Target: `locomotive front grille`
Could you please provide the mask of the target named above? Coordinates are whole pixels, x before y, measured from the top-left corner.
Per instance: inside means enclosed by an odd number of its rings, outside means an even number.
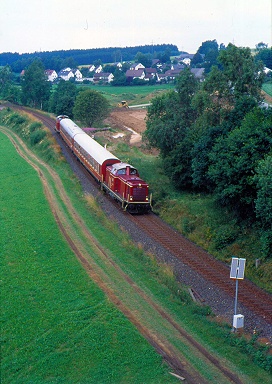
[[[145,201],[146,199],[146,189],[144,188],[139,188],[135,187],[133,190],[133,197],[134,201]]]

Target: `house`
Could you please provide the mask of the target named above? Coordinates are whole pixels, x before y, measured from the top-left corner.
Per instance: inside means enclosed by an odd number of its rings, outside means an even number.
[[[203,81],[204,79],[204,74],[205,68],[191,68],[191,71],[195,76],[198,80]]]
[[[160,60],[158,59],[153,59],[152,62],[152,67],[161,68],[162,66],[162,64]]]
[[[72,78],[73,78],[77,81],[82,81],[82,73],[76,68],[72,69],[68,67],[64,69],[63,69],[58,73],[58,77],[64,80],[64,81],[68,81]]]
[[[180,54],[177,58],[177,60],[178,60],[183,63],[189,66],[194,56],[194,54],[184,53]]]
[[[117,62],[112,65],[116,66],[118,69],[122,69],[123,64],[121,62]]]
[[[155,68],[146,68],[144,69],[145,73],[145,80],[153,80],[155,77],[157,80],[157,69]]]
[[[48,80],[48,81],[52,82],[57,79],[58,76],[56,71],[54,70],[47,69],[46,71],[45,69],[45,74]]]
[[[95,73],[99,73],[102,72],[103,68],[102,69],[102,65],[100,65],[96,67],[94,71]]]
[[[76,79],[78,81],[82,79],[82,74],[79,69],[76,68],[71,70],[73,72],[74,76]]]
[[[113,81],[114,75],[111,73],[105,72],[101,72],[99,73],[95,73],[93,77],[93,82],[96,83],[100,82],[107,83],[111,83],[109,82]]]
[[[145,77],[145,73],[143,69],[133,70],[129,69],[128,71],[127,69],[125,76],[126,74],[127,81],[130,82],[134,79],[136,78],[140,79],[144,79]]]
[[[74,75],[71,69],[70,68],[66,68],[62,70],[58,73],[58,77],[64,80],[64,81],[68,81],[72,78],[74,78]]]
[[[89,66],[89,72],[101,73],[99,72],[101,72],[103,68],[102,69],[102,65],[96,66],[93,64]]]
[[[269,67],[264,67],[264,73],[267,75],[272,72],[272,69],[268,68]]]
[[[138,70],[146,68],[143,66],[145,65],[143,65],[140,63],[135,63],[131,65],[130,70]]]
[[[184,69],[185,67],[185,65],[183,64],[177,63],[179,64],[171,64],[171,70],[179,70],[179,71]]]
[[[192,60],[194,56],[194,54],[184,53],[180,54],[177,58],[178,60],[183,61],[184,59],[188,59]]]
[[[165,82],[167,83],[173,81],[178,77],[182,70],[180,69],[176,70],[168,70],[164,73],[161,73],[157,74],[157,78],[159,82]]]
[[[176,79],[176,77],[178,77],[182,70],[183,69],[172,69],[174,70],[170,70],[166,71],[164,75],[165,75],[168,80],[168,81],[172,81]]]
[[[158,82],[165,83],[169,82],[168,81],[168,79],[167,75],[164,74],[166,73],[158,73],[157,78]]]

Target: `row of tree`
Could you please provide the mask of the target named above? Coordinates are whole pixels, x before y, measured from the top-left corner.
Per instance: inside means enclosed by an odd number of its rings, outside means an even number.
[[[272,109],[261,108],[261,87],[263,80],[262,64],[254,60],[250,50],[229,44],[227,48],[220,51],[217,59],[218,65],[213,67],[203,83],[199,84],[189,70],[184,70],[178,79],[176,89],[153,99],[147,115],[147,129],[144,135],[149,145],[158,148],[164,161],[165,170],[177,187],[181,189],[214,194],[222,205],[232,207],[237,213],[238,217],[257,221],[262,229],[263,248],[266,256],[272,249]]]
[[[166,52],[169,55],[178,55],[179,53],[177,46],[172,44],[158,44],[154,45],[150,45],[119,48],[105,48],[87,49],[52,51],[29,53],[20,54],[18,53],[0,53],[0,66],[4,66],[9,65],[13,72],[19,73],[24,69],[29,66],[32,62],[38,58],[40,59],[46,69],[54,69],[58,72],[62,68],[69,67],[73,68],[79,65],[88,65],[92,64],[96,61],[99,60],[104,63],[130,61],[134,59],[138,52],[142,52],[143,54],[150,55],[155,58],[163,58]]]

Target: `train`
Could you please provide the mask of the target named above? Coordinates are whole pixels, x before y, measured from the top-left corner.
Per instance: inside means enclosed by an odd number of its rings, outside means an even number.
[[[143,180],[140,177],[137,169],[131,165],[123,162],[91,137],[66,115],[59,115],[56,119],[55,131],[60,135],[72,152],[88,171],[97,181],[103,190],[109,193],[109,195],[120,203],[124,211],[131,213],[148,213],[153,209],[151,204],[152,196],[149,192],[149,185]]]

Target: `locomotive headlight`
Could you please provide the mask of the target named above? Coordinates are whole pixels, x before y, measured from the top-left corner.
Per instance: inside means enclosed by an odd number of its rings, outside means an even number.
[[[130,200],[132,201],[133,200],[133,196],[130,196]]]
[[[143,186],[141,185],[143,184],[139,183],[139,187]]]

